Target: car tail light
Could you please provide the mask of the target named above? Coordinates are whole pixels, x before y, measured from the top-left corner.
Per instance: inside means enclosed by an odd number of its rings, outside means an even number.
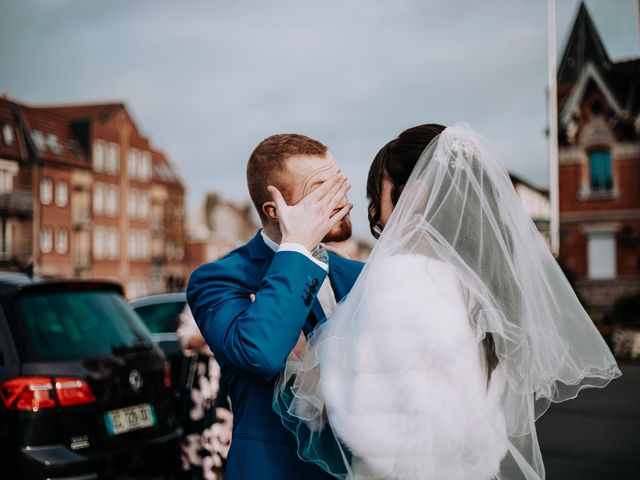
[[[50,378],[42,377],[20,377],[5,381],[0,386],[0,396],[4,404],[11,409],[36,411],[46,408],[51,408],[56,406],[56,401],[53,392],[53,384]]]
[[[53,408],[57,406],[69,406],[96,402],[96,399],[88,384],[83,380],[75,378],[59,377],[53,379],[46,377],[18,377],[6,381],[0,384],[0,399],[9,409],[35,411],[47,408]]]
[[[164,386],[167,388],[171,388],[172,381],[171,380],[171,372],[170,363],[166,361],[165,360],[164,367]]]
[[[55,387],[58,399],[61,406],[68,406],[92,403],[96,401],[96,399],[89,385],[83,380],[74,378],[58,377],[55,380]]]

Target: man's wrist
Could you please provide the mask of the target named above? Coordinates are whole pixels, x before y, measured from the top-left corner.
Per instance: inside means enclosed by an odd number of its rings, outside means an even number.
[[[328,272],[328,265],[322,261],[317,259],[313,257],[310,250],[301,243],[293,242],[287,242],[283,241],[279,246],[278,252],[285,251],[289,251],[296,252],[303,255],[312,261],[327,272]]]
[[[319,244],[311,244],[303,239],[293,237],[289,237],[283,236],[281,240],[280,244],[295,244],[300,245],[305,248],[308,252],[312,252],[317,246]]]

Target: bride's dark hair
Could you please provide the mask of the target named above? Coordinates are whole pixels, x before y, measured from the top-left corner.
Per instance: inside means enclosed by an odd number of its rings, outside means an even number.
[[[382,179],[386,176],[392,183],[391,199],[394,206],[395,206],[421,154],[432,140],[444,130],[445,126],[437,124],[425,124],[407,129],[380,149],[373,161],[370,168],[367,181],[368,215],[371,233],[375,238],[379,237],[382,229],[380,223],[380,207],[382,183]]]
[[[380,222],[380,209],[382,181],[385,177],[392,183],[391,198],[392,202],[395,207],[408,180],[422,153],[433,139],[441,133],[446,127],[439,124],[424,124],[405,130],[379,150],[374,159],[369,170],[367,182],[368,216],[371,234],[378,239],[382,231],[382,226]],[[487,369],[487,385],[490,379],[492,372],[498,364],[498,360],[495,350],[495,343],[491,334],[487,333],[482,341]]]

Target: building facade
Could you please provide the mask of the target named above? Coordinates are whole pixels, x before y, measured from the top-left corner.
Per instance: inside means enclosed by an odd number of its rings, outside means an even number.
[[[190,271],[205,263],[217,260],[235,248],[251,239],[256,233],[258,229],[258,224],[252,203],[248,203],[242,206],[223,199],[216,193],[211,192],[204,195],[203,204],[190,215],[187,228],[188,236],[188,259]]]
[[[184,287],[188,275],[185,257],[184,210],[184,185],[165,155],[154,148],[141,132],[125,106],[120,103],[31,107],[6,98],[0,98],[0,184],[0,216],[2,236],[0,247],[0,267],[4,269],[32,270],[37,274],[46,276],[112,279],[121,282],[130,298]]]
[[[616,300],[625,295],[640,292],[640,58],[618,61],[611,60],[584,4],[581,4],[558,69],[560,216],[560,256],[576,277],[576,287],[594,321],[598,322],[608,313]]]

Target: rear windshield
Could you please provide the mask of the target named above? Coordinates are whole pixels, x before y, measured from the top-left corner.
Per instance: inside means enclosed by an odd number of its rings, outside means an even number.
[[[183,310],[186,304],[185,300],[177,302],[168,302],[135,307],[136,311],[152,333],[175,333],[177,329],[179,321],[179,315]]]
[[[18,298],[17,307],[19,317],[13,325],[28,361],[67,360],[109,355],[134,348],[149,348],[152,344],[148,330],[124,300],[120,294],[107,291],[67,291],[61,292],[23,294]]]

